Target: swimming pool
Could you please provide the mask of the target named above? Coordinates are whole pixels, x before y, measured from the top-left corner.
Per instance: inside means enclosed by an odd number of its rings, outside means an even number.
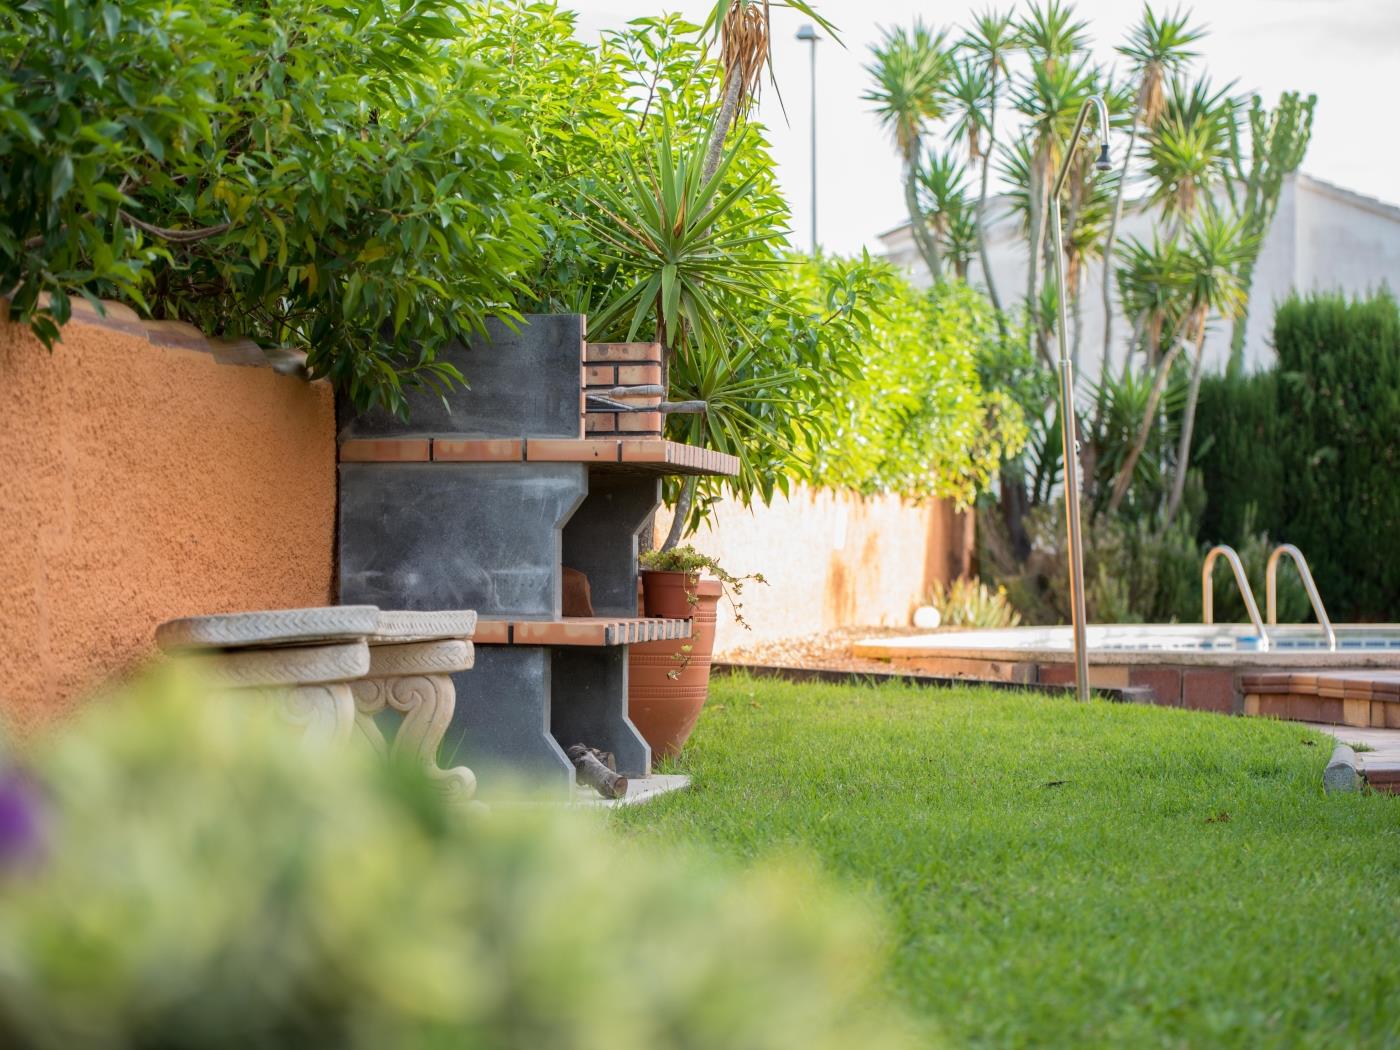
[[[1128,689],[1150,702],[1243,714],[1246,694],[1241,675],[1265,671],[1370,669],[1400,669],[1400,624],[1336,624],[1337,650],[1329,651],[1322,631],[1316,624],[1288,624],[1268,627],[1269,649],[1262,648],[1256,629],[1249,625],[1158,624],[1154,625],[1095,625],[1087,628],[1090,686],[1102,689]],[[889,661],[893,670],[985,680],[1061,685],[1074,681],[1074,654],[1070,626],[972,630],[946,630],[917,636],[870,639],[854,643],[853,656]]]

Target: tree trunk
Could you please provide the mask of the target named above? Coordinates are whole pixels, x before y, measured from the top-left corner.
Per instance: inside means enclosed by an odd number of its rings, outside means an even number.
[[[1230,354],[1227,369],[1227,373],[1230,378],[1236,378],[1243,372],[1246,335],[1249,316],[1249,298],[1252,287],[1253,272],[1257,255],[1256,249],[1256,255],[1243,264],[1239,277],[1244,296],[1240,312],[1233,322]]]
[[[918,200],[916,177],[917,147],[910,157],[906,158],[905,171],[905,201],[916,246],[927,267],[935,284],[942,280],[942,271],[941,260],[937,243],[927,228]]]
[[[998,68],[994,62],[991,70],[988,135],[987,149],[983,157],[981,181],[977,211],[978,233],[978,249],[984,282],[995,312],[999,331],[1004,339],[1005,333],[1005,320],[990,264],[986,243],[986,221],[985,208],[989,185],[989,166],[995,143]]]
[[[1113,252],[1117,230],[1121,218],[1129,169],[1138,133],[1139,119],[1145,99],[1146,81],[1145,76],[1140,86],[1127,146],[1120,170],[1120,180],[1116,191],[1114,208],[1104,247],[1103,280],[1102,294],[1105,316],[1104,324],[1103,361],[1107,363],[1111,352],[1113,319],[1113,294],[1116,285],[1113,268]]]
[[[1129,488],[1136,464],[1142,455],[1154,424],[1158,405],[1180,345],[1176,344],[1159,363],[1147,405],[1134,444],[1114,479],[1109,501],[1105,508],[1105,513],[1111,516],[1117,512]]]
[[[1163,531],[1171,525],[1178,511],[1183,497],[1194,428],[1194,422],[1203,370],[1203,346],[1206,330],[1204,315],[1200,323],[1196,343],[1196,352],[1180,438],[1175,476],[1162,524]]]
[[[1025,305],[1028,312],[1027,340],[1038,340],[1039,323],[1037,294],[1040,259],[1040,246],[1044,236],[1044,223],[1043,179],[1039,169],[1041,165],[1038,160],[1032,165],[1031,184],[1028,188],[1030,211],[1028,218],[1030,237]],[[1028,344],[1028,351],[1037,351],[1037,347]]]
[[[666,538],[660,550],[669,551],[678,545],[684,534],[686,520],[692,505],[697,483],[697,477],[693,475],[687,477],[674,509],[673,521]]]
[[[712,178],[721,161],[728,133],[737,114],[741,87],[740,78],[736,75],[731,75],[725,83],[725,92],[708,147],[703,172],[703,180],[707,181]]]

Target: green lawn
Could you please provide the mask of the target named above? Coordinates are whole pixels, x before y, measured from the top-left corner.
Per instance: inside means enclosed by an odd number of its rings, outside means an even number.
[[[1320,784],[1331,741],[1295,724],[992,691],[801,685],[722,677],[678,768],[695,775],[695,788],[617,816],[633,834],[699,842],[739,858],[800,847],[858,892],[871,895],[889,919],[897,949],[891,977],[901,997],[956,1045],[1135,1046],[1400,1045],[1400,797],[1323,795]]]

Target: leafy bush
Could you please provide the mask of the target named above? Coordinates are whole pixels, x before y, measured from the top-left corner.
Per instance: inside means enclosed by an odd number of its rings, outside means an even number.
[[[6,7],[0,26],[0,51],[8,56],[0,80],[0,287],[10,290],[10,314],[50,342],[70,313],[69,296],[120,297],[157,317],[185,319],[211,332],[305,348],[314,373],[331,377],[358,405],[401,406],[401,382],[432,387],[461,378],[434,355],[443,344],[480,328],[488,313],[510,314],[521,272],[539,252],[535,221],[515,182],[525,168],[525,143],[498,104],[495,74],[459,44],[478,16],[455,0],[313,4],[295,0],[267,0],[251,5],[228,0],[33,0]]]
[[[1010,397],[983,385],[980,367],[998,338],[992,313],[984,298],[962,282],[948,282],[927,293],[914,289],[902,275],[885,264],[865,261],[850,293],[861,305],[847,336],[858,366],[853,372],[830,375],[821,412],[830,422],[831,435],[818,449],[814,475],[820,483],[869,493],[893,493],[912,498],[939,496],[969,503],[989,483],[1002,459],[1018,450],[1026,437],[1021,411]],[[797,274],[800,283],[790,291],[814,301],[812,282],[844,264],[839,260],[824,260]]]
[[[619,839],[597,820],[545,808],[501,809],[482,820],[452,811],[421,775],[348,750],[309,755],[261,705],[216,703],[178,673],[149,681],[124,699],[98,706],[40,751],[24,782],[12,766],[0,787],[6,817],[0,849],[5,878],[0,903],[0,1043],[9,1048],[178,1047],[608,1048],[890,1048],[907,1046],[899,1013],[879,991],[881,955],[867,915],[800,867],[763,864],[743,874],[726,873],[706,859],[671,856]]]
[[[1003,628],[1018,626],[1022,618],[1011,605],[1003,586],[992,590],[984,581],[958,577],[949,584],[936,583],[927,596],[926,603],[937,609],[940,615],[940,625],[947,627]]]

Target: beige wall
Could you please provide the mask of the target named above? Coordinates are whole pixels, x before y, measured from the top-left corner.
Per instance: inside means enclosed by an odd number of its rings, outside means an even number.
[[[751,632],[736,625],[727,602],[722,600],[716,645],[717,652],[753,641],[800,636],[839,626],[904,625],[932,583],[967,573],[973,548],[972,516],[955,513],[951,504],[935,501],[913,504],[889,496],[871,499],[798,487],[789,498],[778,497],[771,506],[747,510],[735,504],[721,504],[714,519],[690,541],[737,576],[760,571],[769,581],[769,586],[748,584],[740,598]],[[670,515],[658,515],[658,539],[664,537]]]
[[[262,368],[218,363],[200,336],[185,325],[143,326],[129,311],[115,310],[105,322],[74,320],[51,354],[22,327],[0,320],[0,720],[21,735],[61,714],[103,680],[150,656],[155,624],[175,616],[255,608],[326,604],[330,599],[335,498],[334,412],[330,388]]]

